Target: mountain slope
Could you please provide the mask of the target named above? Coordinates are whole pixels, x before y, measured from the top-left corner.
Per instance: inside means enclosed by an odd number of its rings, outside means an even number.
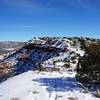
[[[1,71],[0,79],[1,81],[7,79],[8,77],[16,75],[29,70],[34,70],[38,69],[41,70],[46,69],[50,71],[54,70],[58,70],[58,71],[62,70],[66,70],[65,66],[66,67],[70,66],[73,67],[73,71],[74,70],[77,64],[79,56],[85,55],[84,54],[84,50],[83,52],[80,48],[80,46],[75,46],[73,45],[73,41],[66,39],[62,39],[63,38],[59,39],[33,39],[26,43],[26,45],[22,48],[15,52],[9,55],[2,60],[4,61],[1,61],[1,67],[0,71]],[[62,63],[62,67],[59,66],[59,63]]]

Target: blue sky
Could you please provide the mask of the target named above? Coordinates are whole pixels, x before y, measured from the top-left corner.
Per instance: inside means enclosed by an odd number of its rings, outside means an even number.
[[[30,39],[35,36],[37,37],[42,36],[86,36],[91,37],[100,38],[100,0],[0,0],[0,39],[1,41],[6,40],[15,40],[26,41],[29,39]]]

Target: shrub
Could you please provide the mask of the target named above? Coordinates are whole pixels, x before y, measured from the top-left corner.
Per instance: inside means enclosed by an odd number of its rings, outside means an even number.
[[[96,43],[89,44],[91,45],[88,47],[86,52],[84,56],[80,58],[77,66],[77,72],[76,79],[81,82],[84,83],[90,83],[88,84],[96,83],[100,83],[100,42]]]
[[[89,90],[84,90],[83,93],[85,94],[89,93]]]
[[[8,75],[10,74],[11,70],[11,65],[8,63],[1,63],[0,66],[0,81],[4,80],[7,76]]]
[[[100,98],[100,92],[97,88],[96,94],[95,92],[95,97]]]
[[[85,50],[86,48],[85,42],[81,42],[80,45],[81,50]]]
[[[40,71],[44,71],[46,69],[42,67],[44,66],[40,63],[37,64],[37,69]]]
[[[74,64],[77,62],[74,60],[71,62]]]
[[[60,69],[58,68],[53,67],[52,70],[53,71],[60,71]]]
[[[65,63],[64,66],[66,68],[70,68],[70,63]]]
[[[77,42],[74,40],[72,45],[75,46],[76,46]]]
[[[67,58],[66,58],[62,61],[66,62],[70,62],[71,61]]]
[[[72,51],[69,53],[70,55],[75,54],[75,53],[76,52]]]
[[[78,100],[78,98],[76,97],[68,97],[69,100]]]
[[[72,56],[71,59],[71,60],[75,60],[76,58],[76,56]]]
[[[21,100],[17,97],[12,97],[11,100]]]
[[[38,94],[40,92],[36,91],[33,91],[33,94]]]

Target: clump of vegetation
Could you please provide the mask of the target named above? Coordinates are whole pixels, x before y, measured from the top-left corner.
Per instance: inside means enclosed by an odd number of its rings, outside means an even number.
[[[75,64],[76,62],[74,59],[71,63]]]
[[[65,63],[64,66],[66,68],[70,68],[70,63]]]
[[[77,42],[74,40],[72,45],[75,46],[76,46]]]
[[[54,67],[53,66],[51,71],[58,71],[59,73],[60,69],[55,67]]]
[[[41,63],[38,63],[37,65],[37,69],[40,71],[44,71],[45,69],[45,67],[44,69]]]
[[[75,53],[76,52],[72,51],[69,53],[70,55],[75,54]]]
[[[81,92],[85,94],[89,93],[89,90],[88,89],[85,90]]]
[[[80,47],[83,51],[84,49],[85,51],[86,47],[85,41],[81,41],[80,43]]]
[[[75,60],[76,58],[76,56],[72,56],[71,59],[71,60]]]
[[[69,100],[78,100],[78,98],[76,97],[68,97]]]
[[[91,46],[87,47],[86,52],[84,56],[80,58],[77,66],[77,72],[76,79],[81,82],[84,83],[90,83],[88,84],[96,83],[100,83],[100,42],[96,42],[98,43],[93,43],[89,45]]]
[[[38,94],[40,92],[36,91],[33,91],[33,94]]]
[[[21,100],[17,97],[12,97],[11,100]]]
[[[95,97],[100,98],[100,90],[98,88],[95,94]]]
[[[10,75],[11,71],[11,65],[8,63],[1,63],[0,66],[0,82],[6,79],[6,77]]]
[[[66,58],[64,58],[64,62],[67,62],[69,60]]]

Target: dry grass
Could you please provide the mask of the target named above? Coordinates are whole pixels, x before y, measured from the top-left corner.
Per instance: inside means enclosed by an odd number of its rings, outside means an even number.
[[[33,94],[38,94],[40,92],[36,91],[33,91]]]
[[[95,97],[100,98],[100,90],[98,88],[95,94]]]
[[[69,100],[78,100],[78,98],[76,97],[68,97]]]
[[[84,90],[83,93],[86,94],[90,92],[88,90]]]
[[[12,97],[11,100],[21,100],[17,97]]]
[[[66,68],[70,68],[70,63],[65,63],[64,66]]]

